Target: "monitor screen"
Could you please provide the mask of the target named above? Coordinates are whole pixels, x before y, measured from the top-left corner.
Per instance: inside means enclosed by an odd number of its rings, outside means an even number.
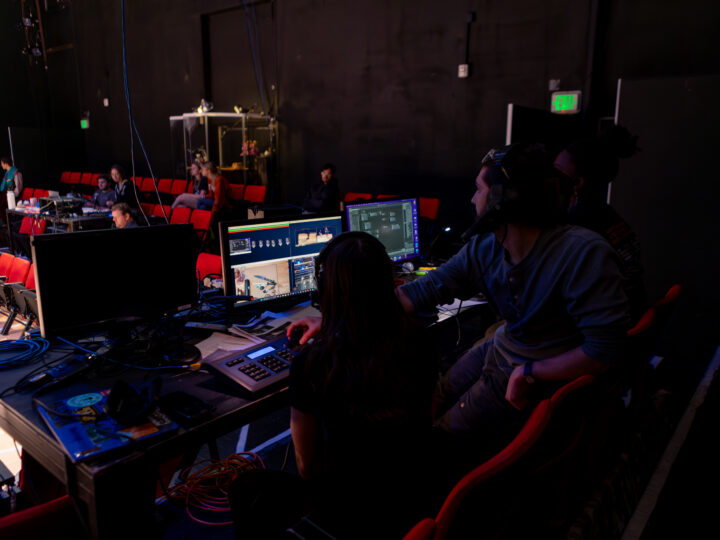
[[[407,198],[403,199],[385,199],[356,204],[351,204],[346,206],[348,230],[366,232],[378,238],[384,245],[392,261],[398,262],[419,257],[418,203],[416,198]]]
[[[32,236],[31,240],[41,332],[44,338],[114,320],[138,320],[155,318],[188,306],[197,301],[196,255],[192,224],[179,224],[162,226],[99,230]]]
[[[241,301],[248,305],[276,300],[300,302],[310,298],[311,293],[316,289],[314,275],[315,258],[328,241],[342,232],[342,217],[339,213],[321,216],[301,216],[285,219],[280,218],[220,223],[220,236],[225,294],[229,296],[251,296],[251,300]]]

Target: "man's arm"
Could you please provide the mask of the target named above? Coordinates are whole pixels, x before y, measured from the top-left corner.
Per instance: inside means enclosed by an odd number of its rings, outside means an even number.
[[[588,374],[600,374],[608,368],[608,364],[594,360],[584,353],[582,347],[577,347],[559,355],[542,360],[532,362],[532,375],[535,380],[542,381],[570,380]],[[510,376],[506,392],[506,398],[516,409],[523,409],[528,403],[527,394],[530,387],[524,376],[524,364],[515,368]]]

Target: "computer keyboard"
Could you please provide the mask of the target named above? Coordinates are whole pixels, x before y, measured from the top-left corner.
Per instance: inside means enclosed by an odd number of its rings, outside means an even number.
[[[291,362],[301,347],[290,347],[288,337],[284,336],[274,340],[265,342],[252,348],[226,356],[211,363],[214,368],[219,372],[252,392],[257,392],[288,377]]]

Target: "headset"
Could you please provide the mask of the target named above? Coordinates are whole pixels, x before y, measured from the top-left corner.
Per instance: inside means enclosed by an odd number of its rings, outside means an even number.
[[[519,143],[489,150],[481,162],[481,167],[487,167],[488,172],[486,178],[489,188],[485,211],[480,215],[472,226],[462,234],[462,240],[466,242],[479,233],[489,232],[499,225],[522,221],[533,223],[558,220],[567,207],[564,197],[573,182],[563,173],[554,168],[542,145]],[[556,178],[557,182],[545,182],[551,178]]]
[[[311,301],[312,305],[319,308],[325,286],[325,281],[324,266],[330,252],[340,243],[352,238],[362,239],[379,242],[376,238],[363,231],[349,231],[340,234],[334,237],[326,244],[315,258],[314,265],[314,272],[316,287],[311,296]]]

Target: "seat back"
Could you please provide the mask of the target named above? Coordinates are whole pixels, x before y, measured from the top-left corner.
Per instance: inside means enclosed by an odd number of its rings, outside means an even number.
[[[92,181],[93,173],[88,172],[84,172],[83,174],[82,172],[80,184],[83,185],[92,185]]]
[[[210,226],[212,218],[212,212],[207,210],[196,209],[191,212],[190,221],[193,225],[198,237],[201,241],[204,240]]]
[[[173,180],[170,193],[174,195],[178,195],[187,192],[187,184],[188,184],[187,180],[177,179]]]
[[[160,217],[165,218],[166,216],[169,218],[171,214],[172,209],[170,205],[166,205],[156,204],[153,208],[151,215],[156,217]]]
[[[172,214],[170,218],[170,224],[183,223],[189,223],[192,210],[189,208],[181,207],[177,207],[172,210]]]
[[[15,258],[13,254],[6,252],[2,252],[0,255],[0,276],[7,276],[12,265],[12,263]]]
[[[61,174],[60,181],[61,183],[70,184],[71,182],[71,171],[63,171]]]
[[[169,178],[162,178],[158,180],[158,191],[161,193],[171,193],[173,180]]]
[[[21,195],[21,200],[27,201],[28,200],[32,197],[34,196],[34,188],[26,187],[25,187]]]
[[[29,260],[22,257],[15,257],[7,275],[6,283],[25,283],[30,267],[31,263]]]
[[[247,185],[244,190],[243,199],[247,201],[259,203],[264,203],[266,195],[266,186],[262,185]]]
[[[82,538],[86,536],[70,495],[64,495],[52,500],[12,513],[0,518],[0,528],[4,540],[17,540],[31,538],[40,538],[47,535],[48,531],[62,531],[62,536]]]
[[[358,200],[370,200],[373,198],[371,193],[351,192],[346,192],[343,198],[343,202],[350,202]]]
[[[230,189],[232,198],[236,201],[243,200],[244,190],[245,192],[245,186],[242,184],[230,184]]]
[[[36,287],[35,277],[34,270],[34,263],[31,263],[29,267],[27,275],[25,281],[25,287],[30,290],[34,290]]]
[[[222,277],[222,267],[221,256],[204,252],[201,252],[198,256],[196,264],[196,270],[198,279],[202,281],[205,277],[218,278]]]
[[[502,473],[507,471],[521,459],[531,462],[528,458],[552,421],[554,414],[568,396],[591,383],[595,378],[590,375],[585,375],[567,383],[554,392],[552,396],[539,402],[535,407],[520,431],[510,443],[499,452],[464,476],[455,486],[446,498],[440,510],[435,518],[426,518],[417,523],[403,539],[408,540],[441,540],[447,538],[452,530],[461,507],[469,496],[482,488],[484,483]],[[494,497],[494,493],[487,495]]]
[[[81,181],[82,173],[80,172],[72,172],[70,173],[69,182],[71,184],[79,184]]]
[[[440,201],[438,198],[419,197],[419,213],[420,217],[432,220],[436,220],[438,216],[439,207]]]
[[[141,181],[138,185],[140,191],[145,193],[149,193],[154,192],[154,183],[152,177],[146,177],[141,179]]]

